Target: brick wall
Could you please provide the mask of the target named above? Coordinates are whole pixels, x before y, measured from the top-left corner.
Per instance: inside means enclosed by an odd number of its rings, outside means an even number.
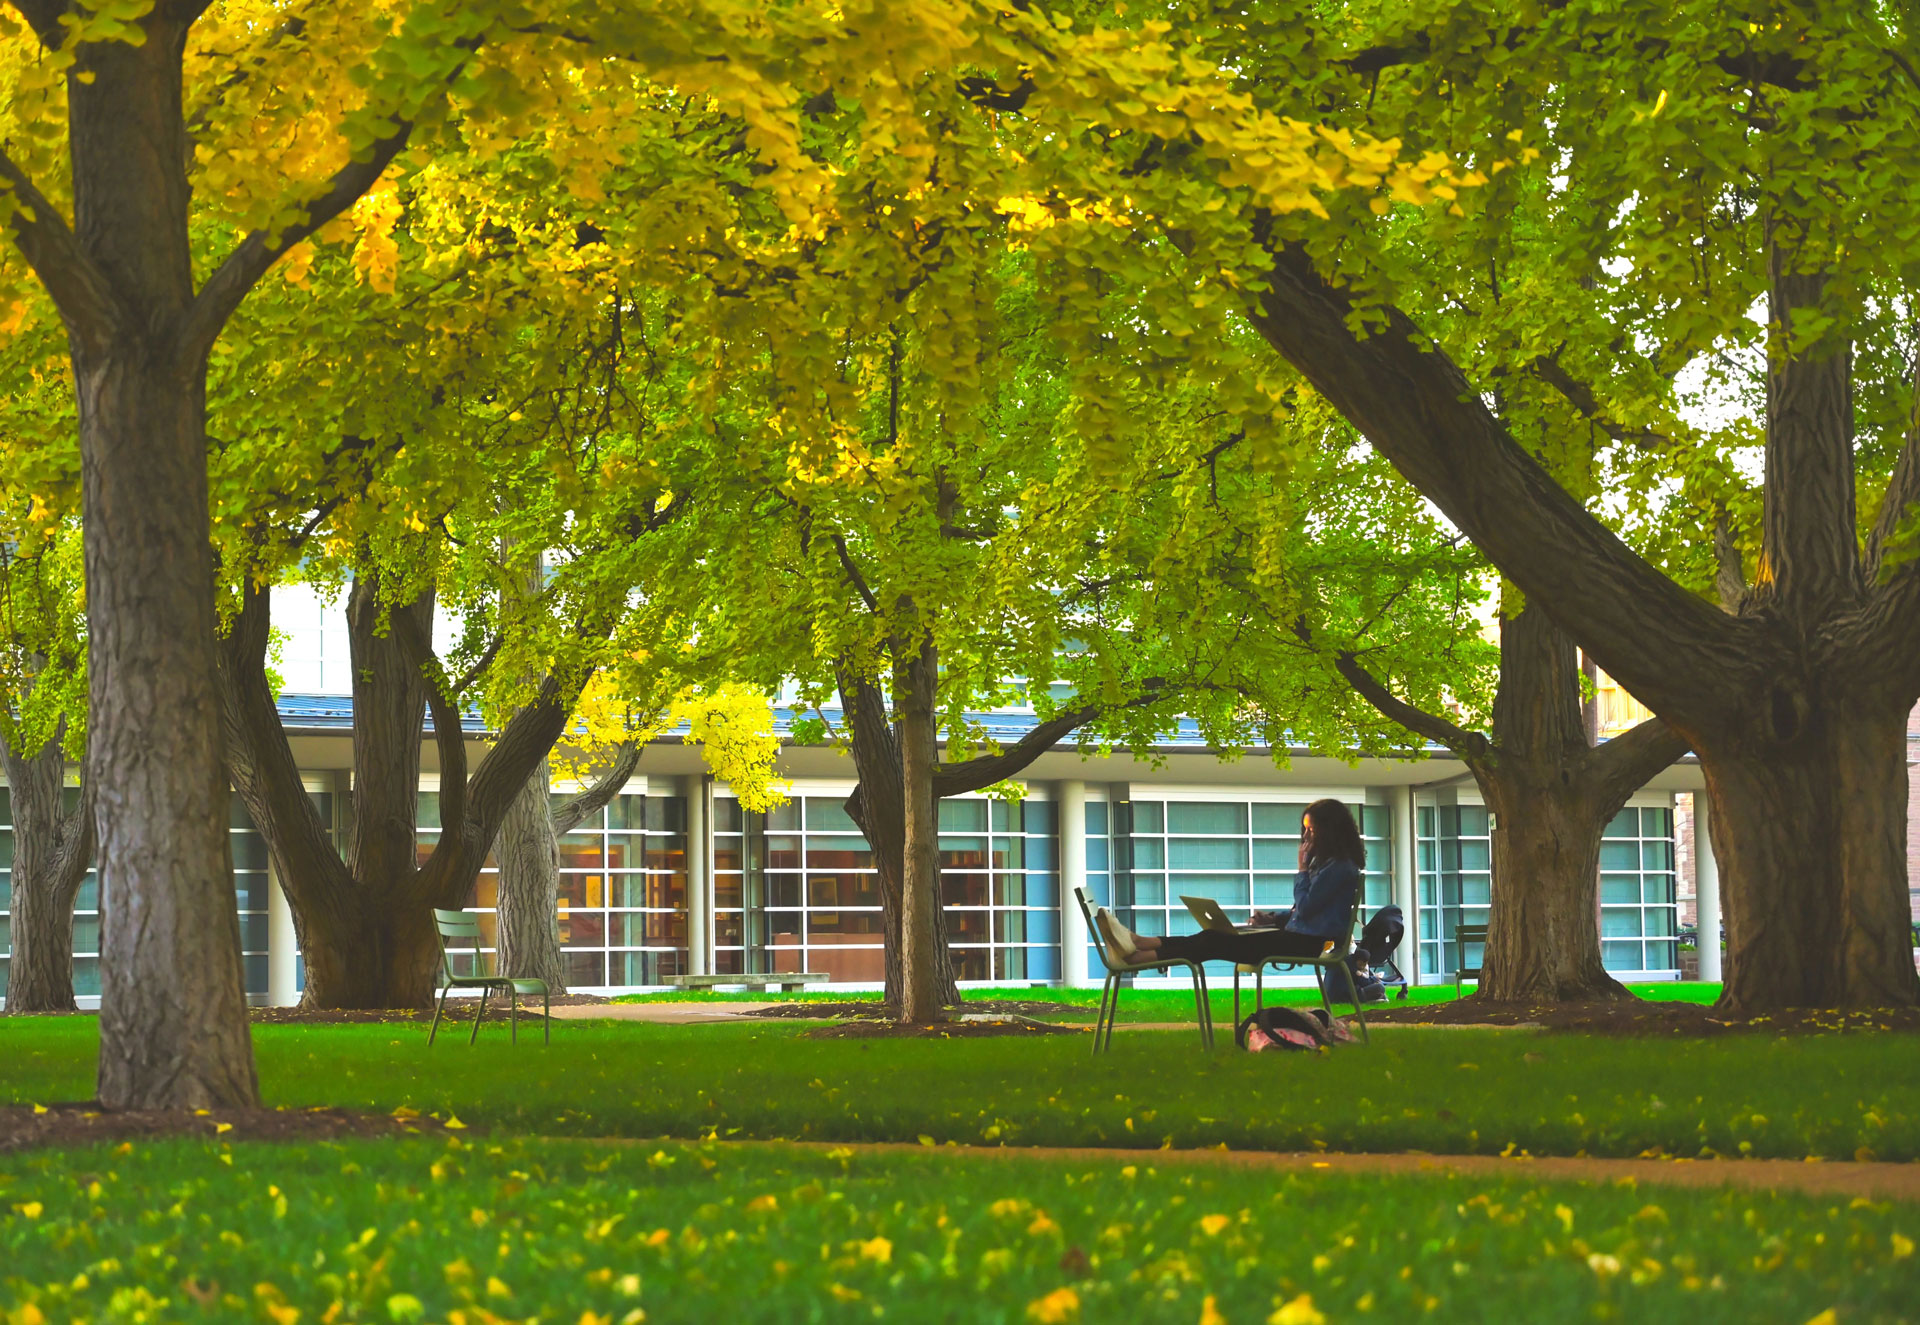
[[[1694,853],[1695,822],[1693,793],[1678,793],[1675,799],[1675,841],[1676,893],[1678,904],[1678,923],[1683,926],[1697,926],[1698,912]]]
[[[1920,776],[1916,776],[1916,760],[1920,760],[1920,705],[1909,714],[1907,733],[1907,759],[1909,788],[1907,818],[1907,872],[1911,913],[1915,920],[1920,920]]]

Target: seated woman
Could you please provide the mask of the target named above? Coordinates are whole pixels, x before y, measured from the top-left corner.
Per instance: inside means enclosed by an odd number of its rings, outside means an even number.
[[[1322,799],[1308,806],[1303,816],[1293,908],[1275,913],[1254,913],[1252,926],[1229,933],[1204,929],[1191,935],[1159,936],[1135,934],[1104,908],[1096,917],[1111,948],[1126,961],[1151,961],[1169,958],[1254,964],[1273,957],[1318,957],[1327,941],[1348,938],[1366,856],[1360,831],[1349,808],[1337,799]]]

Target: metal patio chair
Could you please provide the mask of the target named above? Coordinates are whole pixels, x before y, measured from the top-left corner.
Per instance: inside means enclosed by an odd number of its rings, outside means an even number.
[[[1093,1052],[1096,1056],[1109,1046],[1116,1016],[1122,976],[1144,972],[1166,972],[1176,967],[1186,967],[1191,975],[1195,992],[1197,1021],[1203,1048],[1211,1050],[1214,1042],[1209,998],[1203,964],[1185,959],[1169,958],[1146,961],[1127,961],[1111,950],[1097,921],[1096,910],[1083,888],[1076,887],[1073,891],[1100,959],[1107,972],[1095,1029]]]
[[[1484,947],[1488,930],[1486,925],[1457,925],[1454,934],[1456,961],[1455,997],[1460,997],[1464,979],[1472,978],[1478,984],[1482,973],[1482,965],[1467,967],[1465,953],[1469,944],[1480,944],[1482,948],[1481,962],[1484,963]]]
[[[543,1041],[550,1044],[550,988],[544,980],[529,978],[510,978],[493,974],[486,969],[490,963],[482,952],[478,917],[466,911],[434,908],[434,914],[442,959],[443,981],[429,1035],[429,1048],[433,1044],[448,996],[454,988],[478,988],[481,992],[469,1043],[474,1044],[487,1009],[488,996],[497,989],[508,992],[510,1000],[510,1042],[517,1043],[517,1001],[520,994],[540,994],[543,1006]],[[465,975],[455,972],[449,939],[465,950],[469,968]]]

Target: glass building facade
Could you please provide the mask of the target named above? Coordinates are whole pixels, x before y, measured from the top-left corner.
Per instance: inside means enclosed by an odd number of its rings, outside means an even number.
[[[1670,806],[1631,805],[1620,811],[1603,831],[1599,882],[1602,961],[1608,970],[1623,973],[1664,974],[1678,969],[1677,905],[1673,812]],[[1420,908],[1418,969],[1423,976],[1450,980],[1461,958],[1455,935],[1457,925],[1486,925],[1493,888],[1490,817],[1483,805],[1423,803],[1416,806],[1417,890]],[[1481,964],[1483,945],[1468,943],[1464,958],[1469,970]]]
[[[885,974],[879,877],[871,849],[845,811],[846,790],[815,784],[767,815],[745,812],[724,786],[713,787],[709,814],[691,814],[685,778],[642,780],[560,841],[560,898],[554,922],[572,989],[602,992],[658,987],[674,975],[820,972],[842,985],[879,985]],[[1083,835],[1088,894],[1144,933],[1191,933],[1198,927],[1180,897],[1211,897],[1235,920],[1291,904],[1302,812],[1316,795],[1205,794],[1135,786],[1132,799],[1092,796],[1072,802]],[[967,983],[1058,982],[1080,964],[1063,961],[1063,924],[1062,823],[1051,783],[1020,801],[955,796],[939,806],[941,897],[957,973]],[[1392,902],[1397,864],[1404,870],[1414,913],[1406,965],[1430,983],[1452,977],[1456,926],[1484,922],[1492,894],[1490,823],[1484,808],[1452,793],[1412,793],[1410,863],[1395,861],[1396,839],[1386,793],[1356,789],[1350,798],[1367,843],[1366,910]],[[1673,809],[1665,802],[1632,804],[1608,824],[1602,850],[1600,929],[1607,968],[1657,978],[1678,968]],[[254,1002],[267,999],[272,971],[281,991],[301,983],[297,960],[270,950],[290,933],[284,902],[272,899],[266,846],[235,797],[230,827],[246,987]],[[98,886],[89,874],[75,919],[77,994],[98,993]],[[0,981],[4,981],[12,839],[9,802],[0,788]],[[498,873],[490,857],[473,899],[485,951],[495,951]],[[420,794],[418,850],[423,861],[439,841],[439,796],[426,789]],[[337,825],[335,793],[311,790],[323,818]],[[1089,944],[1083,969],[1099,979],[1101,964]],[[694,942],[704,932],[710,947],[703,961]],[[710,836],[703,844],[689,831],[704,823]]]
[[[1145,934],[1191,934],[1200,927],[1181,897],[1211,897],[1235,923],[1247,923],[1253,912],[1286,909],[1292,905],[1303,817],[1310,800],[1189,800],[1144,798],[1117,802],[1088,801],[1086,811],[1088,893],[1096,905],[1108,905],[1132,928]],[[1368,859],[1364,873],[1365,909],[1370,911],[1391,903],[1393,863],[1390,820],[1387,805],[1348,800],[1362,831]],[[1089,946],[1088,970],[1101,970],[1098,956]]]

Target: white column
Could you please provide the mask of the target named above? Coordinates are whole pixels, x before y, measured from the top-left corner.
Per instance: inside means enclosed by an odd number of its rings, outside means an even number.
[[[293,1006],[299,1002],[300,995],[297,979],[298,940],[292,911],[275,870],[269,868],[268,880],[268,1005],[279,1007]]]
[[[711,780],[706,774],[687,776],[687,865],[688,933],[690,974],[701,975],[712,972],[711,947],[713,896],[711,860],[710,810]]]
[[[1087,966],[1087,948],[1089,937],[1073,889],[1086,887],[1086,787],[1084,781],[1068,780],[1059,783],[1057,804],[1060,862],[1060,897],[1061,973],[1063,986],[1070,988],[1090,987]]]
[[[1417,891],[1417,842],[1413,792],[1410,786],[1389,787],[1390,827],[1392,847],[1392,891],[1394,903],[1403,910],[1405,933],[1396,956],[1398,964],[1411,983],[1419,984],[1419,913]]]
[[[1723,980],[1722,959],[1719,936],[1722,921],[1718,865],[1711,839],[1707,792],[1700,790],[1693,795],[1694,831],[1694,849],[1699,965],[1699,976],[1702,981],[1717,982]]]

